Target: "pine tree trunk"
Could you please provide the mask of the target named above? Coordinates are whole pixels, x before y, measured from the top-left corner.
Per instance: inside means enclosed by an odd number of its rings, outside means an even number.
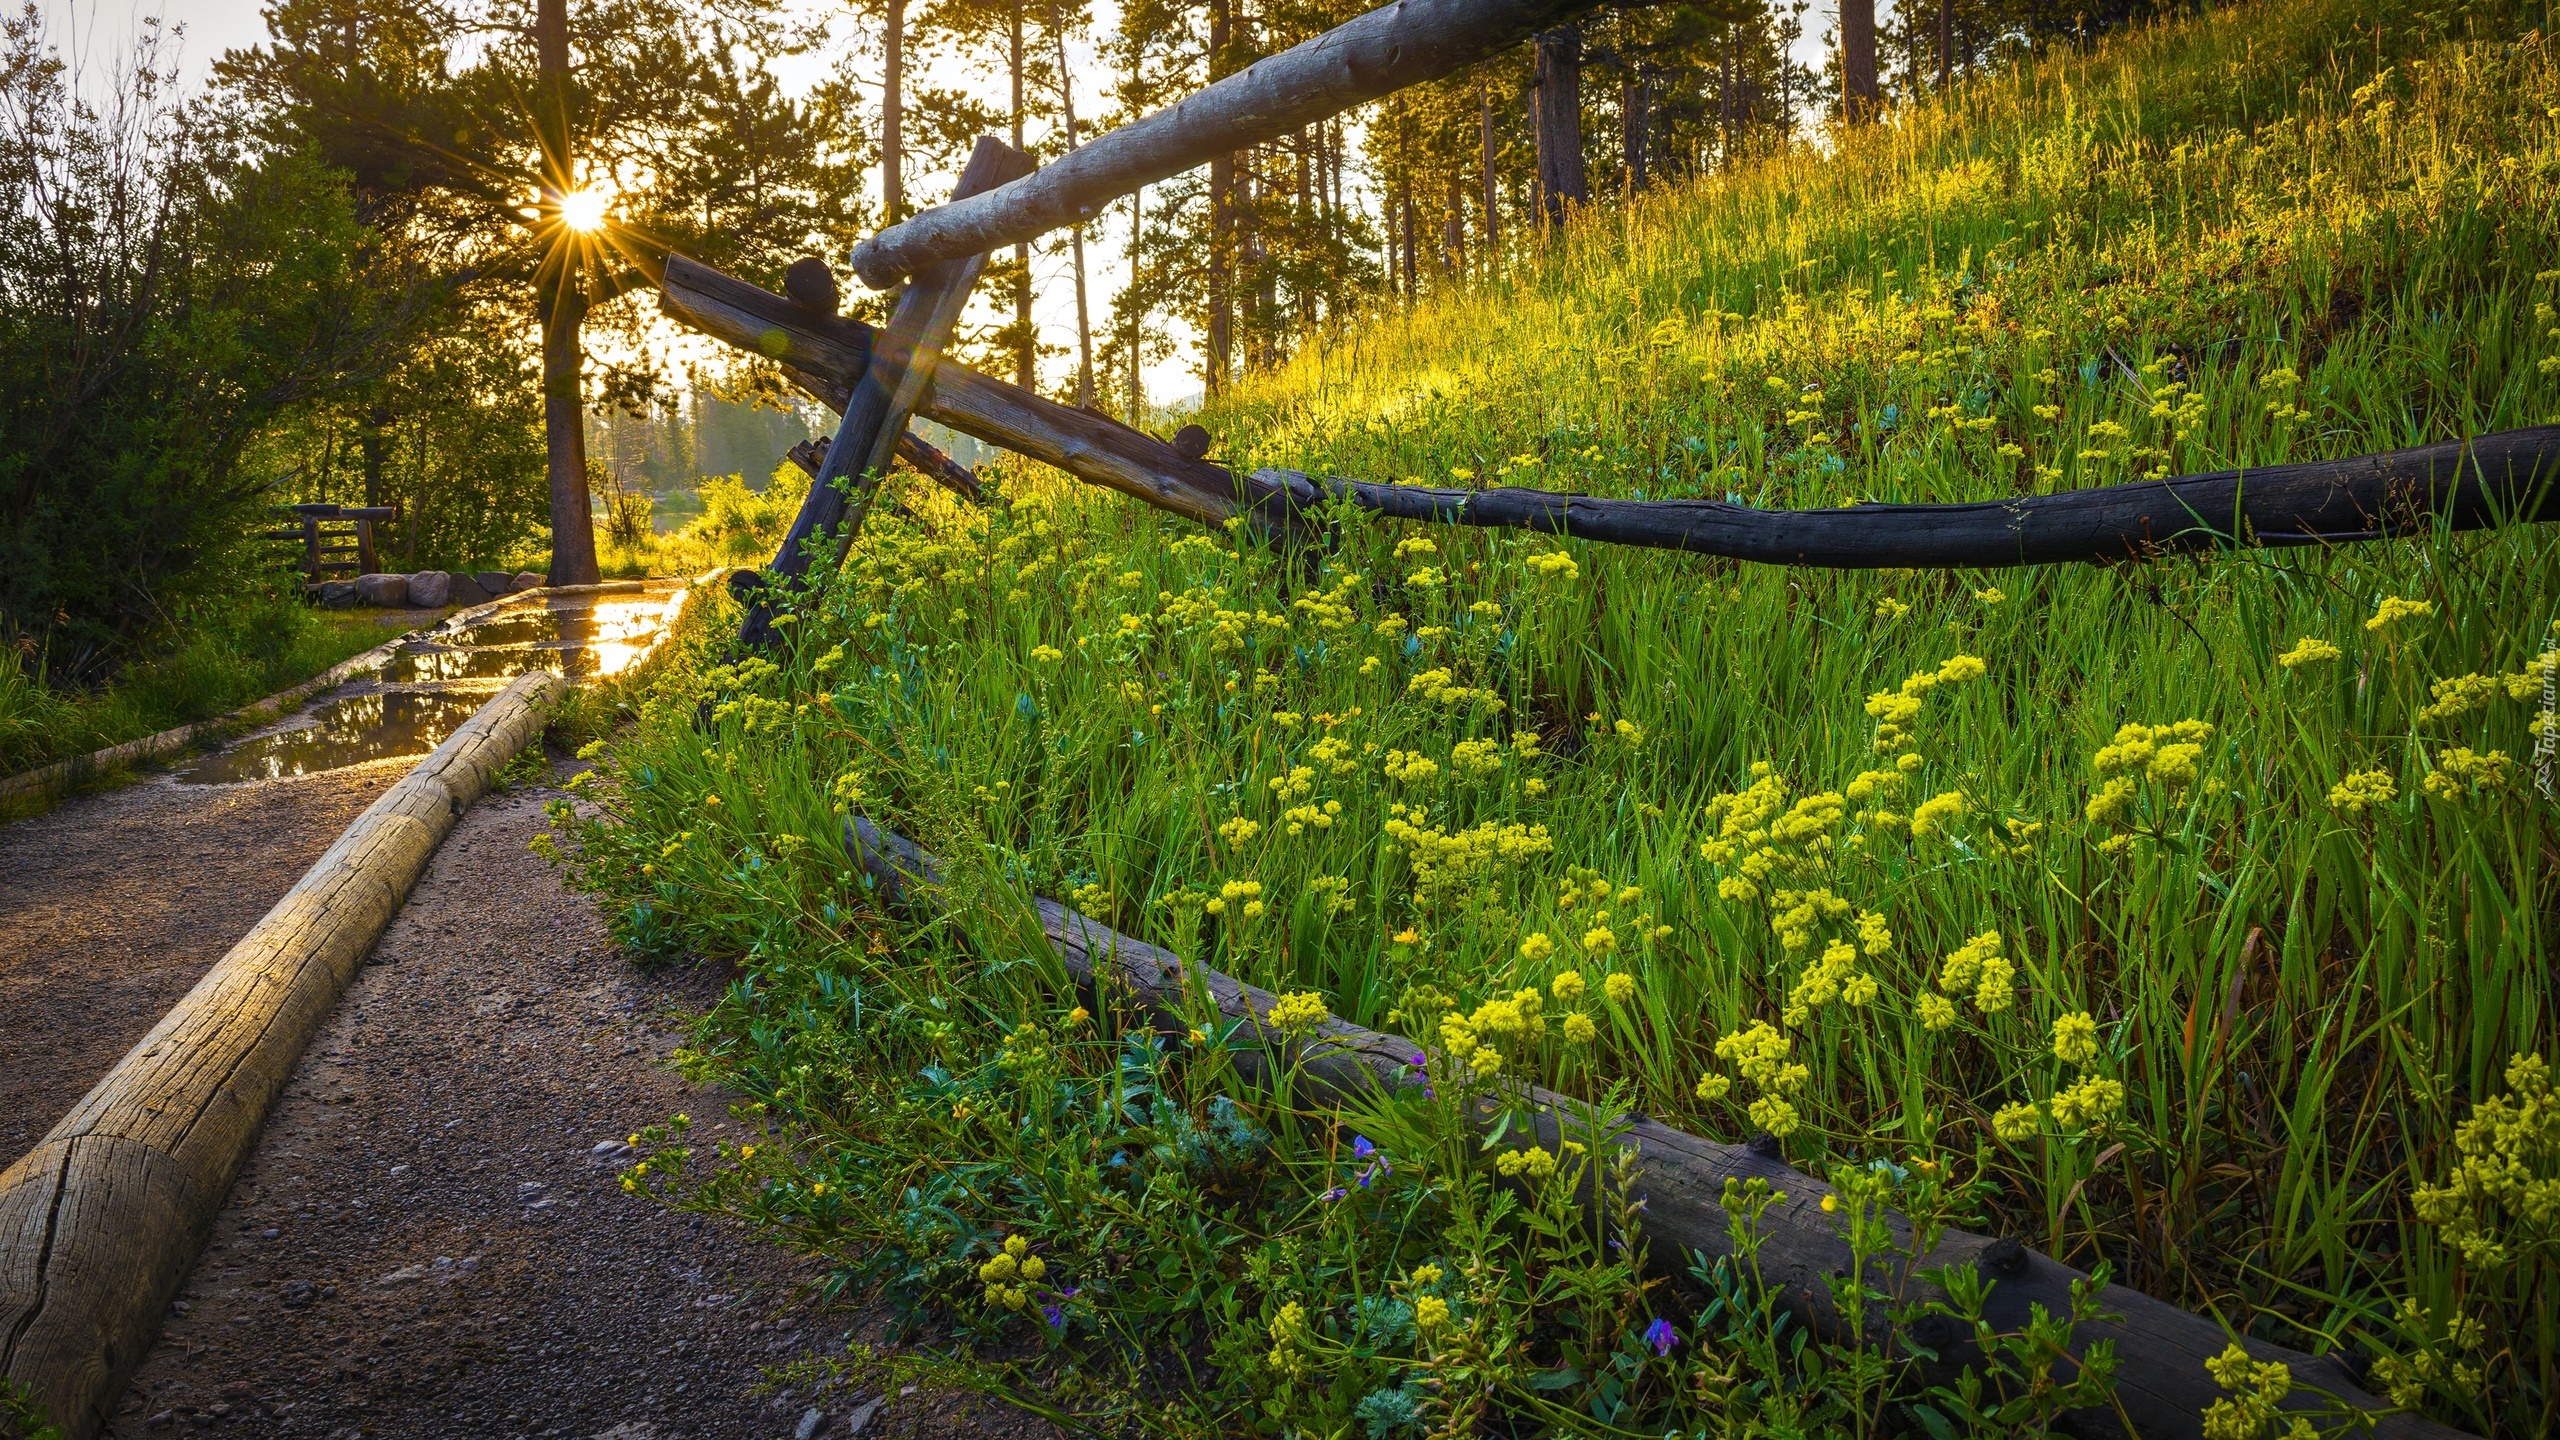
[[[1484,255],[1489,276],[1498,269],[1500,257],[1496,152],[1493,109],[1489,84],[1481,74],[1478,87],[1479,109],[1479,133],[1482,173],[1482,200],[1484,220]]]
[[[1127,342],[1128,360],[1128,402],[1127,423],[1134,428],[1143,427],[1143,394],[1142,385],[1144,304],[1132,303],[1129,309]],[[1137,297],[1144,295],[1140,251],[1143,228],[1143,186],[1131,193],[1130,296]]]
[[[1649,183],[1646,146],[1649,121],[1650,83],[1639,79],[1630,79],[1622,85],[1622,146],[1625,183],[1629,194],[1639,193],[1647,189]]]
[[[1026,391],[1036,389],[1037,336],[1032,321],[1032,295],[1029,243],[1015,245],[1014,307],[1016,339],[1015,384]],[[1014,151],[1026,153],[1025,60],[1024,6],[1017,0],[1010,9],[1009,62],[1011,89],[1011,140]]]
[[[1535,42],[1534,71],[1537,94],[1537,159],[1543,224],[1561,224],[1569,205],[1586,204],[1589,198],[1582,146],[1580,78],[1581,34],[1579,24],[1570,22],[1540,34]]]
[[[1211,161],[1209,182],[1210,240],[1206,279],[1208,367],[1205,390],[1212,396],[1222,393],[1232,366],[1232,191],[1235,181],[1235,156],[1230,152]],[[1210,0],[1209,80],[1223,79],[1231,31],[1231,0]]]
[[[904,0],[884,0],[884,60],[882,110],[882,224],[890,224],[906,217],[906,206],[903,185],[903,135]]]
[[[1088,408],[1093,406],[1095,391],[1084,244],[1085,228],[1080,223],[1070,231],[1076,303],[1079,364],[1077,383],[1077,405]],[[1053,0],[1047,11],[1057,56],[1059,86],[1067,149],[1072,152],[1080,143],[1072,98],[1072,80],[1059,11]]]
[[[1844,116],[1853,123],[1872,119],[1879,101],[1874,0],[1839,0],[1838,21],[1841,33]]]
[[[536,295],[543,336],[542,363],[546,450],[552,534],[551,585],[592,584],[599,580],[586,471],[582,401],[582,326],[586,301],[574,266],[564,263],[544,267]],[[559,222],[558,203],[575,182],[569,115],[567,0],[540,0],[537,13],[538,123],[549,197],[549,239],[569,257],[572,238]]]
[[[1951,86],[1953,69],[1952,43],[1953,39],[1952,8],[1953,0],[1940,0],[1938,11],[1937,38],[1938,62],[1938,88],[1943,91]]]

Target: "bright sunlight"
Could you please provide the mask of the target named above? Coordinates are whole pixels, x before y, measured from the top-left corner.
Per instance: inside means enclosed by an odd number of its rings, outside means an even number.
[[[568,192],[561,197],[560,208],[561,221],[571,230],[586,233],[598,231],[606,225],[613,196],[611,191],[602,187],[589,187]]]

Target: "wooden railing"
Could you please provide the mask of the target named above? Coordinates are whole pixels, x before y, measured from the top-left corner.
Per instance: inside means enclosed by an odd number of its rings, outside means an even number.
[[[299,541],[304,549],[302,568],[307,580],[318,581],[335,572],[372,573],[379,569],[373,526],[378,522],[398,519],[400,507],[354,507],[308,502],[278,508],[298,516],[298,524],[261,532],[261,539]]]

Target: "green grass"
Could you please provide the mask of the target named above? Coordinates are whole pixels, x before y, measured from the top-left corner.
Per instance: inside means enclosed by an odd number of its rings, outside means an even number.
[[[370,611],[328,612],[313,610],[295,597],[262,595],[231,611],[198,619],[179,628],[179,638],[155,655],[124,670],[106,687],[67,690],[48,683],[42,659],[18,650],[0,650],[0,774],[13,774],[189,723],[211,719],[300,682],[401,633],[403,617]]]
[[[615,753],[608,822],[582,830],[581,873],[642,949],[738,955],[751,976],[706,1023],[690,1063],[759,1097],[775,1149],[674,1194],[744,1214],[984,1343],[1024,1332],[976,1295],[987,1236],[1013,1227],[1100,1278],[1080,1395],[1159,1393],[1096,1358],[1171,1345],[1264,1427],[1348,1424],[1386,1374],[1427,1380],[1442,1419],[1479,1378],[1531,1429],[1560,1398],[1615,1424],[1733,1422],[1752,1402],[1665,1399],[1618,1359],[1646,1307],[1596,1253],[1499,1248],[1469,1189],[1484,1166],[1413,1117],[1363,1116],[1428,1174],[1391,1240],[1308,1209],[1346,1138],[1207,1060],[1183,1074],[1192,1121],[1222,1092],[1278,1137],[1271,1161],[1180,1205],[1072,1176],[1130,1141],[1044,1088],[1104,1103],[1134,1062],[1060,1018],[1012,898],[1036,890],[1254,982],[1432,1042],[1443,1086],[1527,1077],[1727,1141],[1774,1129],[1802,1168],[1939,1162],[1978,1181],[1973,1221],[2285,1345],[2382,1353],[2374,1387],[2484,1432],[2542,1434],[2555,1423],[2560,1123],[2535,1095],[2554,1032],[2552,820],[2530,773],[2560,550],[2540,528],[2135,564],[1962,574],[1800,572],[1339,514],[1339,547],[1306,562],[1019,471],[1010,513],[970,518],[913,493],[934,534],[881,516],[778,663],[722,666],[710,645]],[[1248,385],[1203,417],[1228,453],[1318,473],[1805,505],[1959,500],[2376,450],[2560,420],[2560,62],[2520,15],[2273,0],[2045,61],[1845,139],[1592,216],[1504,284],[1381,315]],[[1288,1278],[1379,1259],[1505,1255],[1467,1273],[1471,1345],[1520,1319],[1515,1369],[1445,1340],[1382,1347],[1352,1300],[1422,1292]],[[835,838],[851,808],[890,817],[955,862],[960,913],[917,934],[867,905]],[[1350,1349],[1312,1377],[1277,1360],[1292,1297]],[[1825,1424],[1863,1430],[1863,1390],[1816,1365],[1761,1382],[1843,1405]],[[1093,1234],[1118,1224],[1198,1261],[1146,1273]],[[1699,1366],[1751,1352],[1730,1333]]]

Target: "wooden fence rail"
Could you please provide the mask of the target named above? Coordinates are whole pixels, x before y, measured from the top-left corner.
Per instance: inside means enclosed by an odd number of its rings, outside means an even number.
[[[1731,1254],[1726,1215],[1719,1202],[1726,1179],[1764,1179],[1786,1196],[1763,1217],[1760,1277],[1782,1308],[1820,1335],[1845,1340],[1850,1325],[1834,1304],[1827,1277],[1845,1273],[1852,1256],[1839,1220],[1820,1208],[1833,1187],[1786,1165],[1772,1144],[1718,1144],[1636,1117],[1622,1142],[1636,1147],[1652,1265],[1675,1275],[1692,1249],[1714,1260]],[[2230,1340],[2222,1325],[2120,1285],[2109,1285],[2100,1303],[2113,1320],[2083,1320],[2073,1333],[2074,1354],[2101,1340],[2115,1349],[2115,1396],[2124,1413],[2080,1412],[2063,1427],[2076,1435],[2138,1435],[2150,1440],[2201,1440],[2203,1410],[2225,1395],[2204,1367]],[[1225,1018],[1246,1020],[1254,1037],[1275,1051],[1288,1042],[1263,1026],[1274,996],[1097,922],[1047,897],[1029,897],[1044,932],[1075,985],[1133,1002],[1176,1035],[1190,1022],[1185,1004],[1204,995]],[[1911,1271],[1974,1266],[1992,1281],[1985,1316],[2004,1334],[2024,1330],[2031,1306],[2070,1316],[2072,1283],[2086,1275],[2011,1240],[1949,1230]],[[1331,1019],[1309,1038],[1303,1072],[1335,1097],[1419,1083],[1410,1063],[1421,1050],[1410,1040]],[[2310,1409],[2323,1393],[2370,1419],[2368,1434],[2393,1440],[2456,1440],[2463,1432],[2387,1406],[2358,1387],[2353,1373],[2336,1354],[2316,1357],[2261,1341],[2243,1340],[2253,1359],[2285,1363],[2296,1379],[2286,1410]],[[937,859],[904,838],[857,817],[845,824],[844,842],[856,863],[891,902],[934,907],[945,879]],[[1940,1359],[1922,1372],[1933,1382],[1951,1382],[1964,1366],[1982,1364],[1961,1324],[1925,1325],[1911,1340],[1937,1349]],[[1530,1086],[1518,1098],[1536,1111],[1535,1142],[1554,1151],[1575,1108],[1564,1097]],[[1488,1106],[1476,1118],[1488,1128],[1498,1113]],[[1529,1143],[1515,1127],[1508,1143]]]
[[[1097,413],[1060,405],[945,359],[917,413],[1189,519],[1213,524],[1239,513],[1286,519],[1334,497],[1384,515],[1427,522],[1532,530],[1590,540],[1781,564],[1839,568],[1988,568],[2068,562],[2114,562],[2167,552],[2238,545],[2342,544],[2411,533],[2439,523],[2457,531],[2560,518],[2560,427],[2538,427],[2366,456],[2204,474],[1962,504],[1874,504],[1780,512],[1709,500],[1632,501],[1517,488],[1475,490],[1389,485],[1265,469],[1245,477]],[[724,341],[777,360],[815,397],[838,409],[867,362],[871,328],[848,318],[818,315],[786,299],[677,255],[667,262],[661,300],[670,315]]]
[[[1536,31],[1594,7],[1590,0],[1396,0],[1282,53],[1256,62],[1167,107],[1093,139],[1026,178],[925,211],[888,227],[853,249],[852,264],[863,281],[883,290],[933,264],[1032,239],[1048,231],[1088,220],[1114,199],[1227,154],[1284,137],[1370,100],[1440,77],[1513,48]]]

